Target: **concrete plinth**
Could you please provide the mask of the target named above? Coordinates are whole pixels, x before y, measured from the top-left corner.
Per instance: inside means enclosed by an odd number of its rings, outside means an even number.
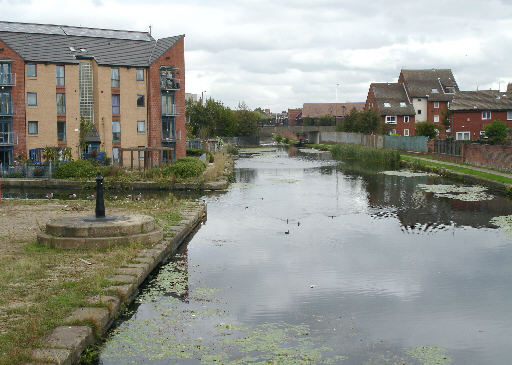
[[[96,249],[107,248],[114,245],[127,244],[137,242],[156,243],[163,239],[163,233],[161,229],[156,226],[153,218],[145,215],[127,215],[117,217],[111,220],[100,219],[96,220],[89,217],[68,217],[52,220],[47,223],[45,231],[38,233],[38,241],[42,244],[53,248],[70,249],[79,248]]]

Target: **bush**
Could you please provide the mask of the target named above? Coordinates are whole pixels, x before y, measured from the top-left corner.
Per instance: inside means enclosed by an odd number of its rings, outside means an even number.
[[[126,175],[126,170],[123,168],[118,166],[112,165],[108,166],[104,166],[96,168],[101,174],[104,177],[118,177]]]
[[[209,163],[213,163],[214,161],[214,157],[212,153],[208,151],[205,150],[188,148],[186,150],[186,155],[188,156],[199,157],[204,154],[206,153],[206,161]]]
[[[501,121],[497,120],[493,122],[484,126],[485,135],[488,139],[490,144],[501,144],[506,140],[507,136],[507,124]]]
[[[54,177],[58,179],[78,179],[91,178],[95,176],[97,171],[95,166],[91,162],[87,160],[78,160],[74,161],[65,162],[61,163],[56,166],[54,172]]]
[[[434,139],[437,135],[436,129],[438,128],[434,123],[428,122],[417,122],[419,123],[415,123],[415,130],[416,136],[425,136],[429,138],[430,139]]]
[[[366,164],[388,168],[399,168],[400,164],[400,151],[389,149],[380,149],[352,144],[337,144],[331,148],[332,157],[339,160],[361,162]]]
[[[186,157],[177,160],[176,162],[170,165],[166,166],[162,168],[162,175],[165,176],[174,175],[178,179],[185,179],[200,176],[206,168],[205,164],[197,158],[190,157]]]

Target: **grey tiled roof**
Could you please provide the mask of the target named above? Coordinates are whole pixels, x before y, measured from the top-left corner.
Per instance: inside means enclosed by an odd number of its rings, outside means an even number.
[[[451,101],[453,98],[453,94],[445,93],[447,87],[451,87],[455,88],[455,91],[458,91],[458,86],[450,69],[421,69],[417,70],[401,70],[411,97],[428,97],[430,101]]]
[[[372,83],[370,87],[371,87],[377,103],[377,110],[380,115],[408,115],[410,116],[415,115],[415,110],[413,106],[409,101],[406,93],[403,84],[399,83]],[[386,108],[385,103],[389,103],[390,106]],[[403,107],[401,103],[405,104]]]
[[[503,110],[512,111],[512,94],[510,94],[496,90],[483,90],[479,91],[463,91],[456,93],[456,94],[453,100],[450,104],[450,110],[456,111],[469,110]]]
[[[5,43],[26,61],[33,62],[65,63],[76,64],[81,57],[94,58],[99,65],[146,67],[159,57],[153,58],[155,54],[162,54],[176,43],[183,36],[171,37],[156,41],[148,33],[61,26],[0,22],[0,39]]]

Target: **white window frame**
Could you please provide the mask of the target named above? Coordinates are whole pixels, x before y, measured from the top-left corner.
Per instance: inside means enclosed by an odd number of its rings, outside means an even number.
[[[481,138],[484,137],[485,137],[485,131],[480,131],[479,134]]]
[[[512,111],[507,111],[507,120],[512,120]]]
[[[410,116],[406,115],[408,116],[404,116],[404,123],[409,123],[410,121]]]
[[[434,120],[433,118],[434,123],[439,123],[439,115],[434,115]]]
[[[434,108],[437,109],[439,108],[439,102],[435,101],[437,102],[434,102]]]
[[[385,123],[388,124],[397,124],[397,116],[386,116],[385,119]],[[391,118],[394,118],[392,121]]]
[[[409,136],[409,129],[404,129],[404,134],[402,135],[406,136]]]
[[[481,119],[484,120],[491,120],[492,116],[491,111],[482,111],[481,114]]]
[[[471,139],[471,135],[470,131],[459,131],[461,132],[456,132],[456,140],[470,140]],[[465,134],[466,135],[469,137],[466,139],[464,138]],[[462,136],[462,138],[458,138],[461,136]]]
[[[146,133],[146,125],[145,120],[138,120],[137,123],[137,133]],[[141,129],[138,127],[140,126],[144,127]]]
[[[384,107],[388,108],[392,106],[391,105],[389,102],[384,102]]]

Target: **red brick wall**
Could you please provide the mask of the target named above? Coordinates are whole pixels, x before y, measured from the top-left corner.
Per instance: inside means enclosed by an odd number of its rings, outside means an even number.
[[[502,111],[501,112],[491,111],[491,120],[481,120],[481,111],[453,111],[452,116],[452,134],[455,138],[457,132],[467,131],[471,132],[471,140],[478,140],[480,137],[480,131],[484,131],[484,126],[497,120],[500,120],[507,123],[508,128],[512,128],[512,121],[507,121],[507,113]]]
[[[296,119],[295,119],[302,110],[303,109],[288,109],[288,124],[291,125],[296,125]]]
[[[12,103],[17,105],[17,113],[12,119],[12,130],[18,134],[18,144],[14,146],[13,153],[13,158],[20,153],[27,155],[26,146],[25,94],[25,64],[23,59],[16,53],[8,47],[5,43],[0,40],[0,49],[4,49],[0,53],[0,58],[13,60],[11,67],[11,72],[16,74],[16,86],[12,87]]]
[[[467,143],[464,147],[464,162],[478,166],[489,167],[508,171],[512,171],[512,147],[506,146],[471,144]]]
[[[176,142],[176,158],[181,158],[186,156],[185,144],[186,140],[185,113],[185,71],[184,48],[184,38],[181,38],[176,44],[167,51],[149,67],[148,74],[148,112],[149,116],[148,127],[148,145],[151,147],[159,147],[162,145],[161,140],[161,101],[160,78],[160,66],[174,66],[179,68],[178,72],[174,76],[180,79],[181,84],[180,89],[175,91],[175,105],[181,114],[175,117],[175,126],[177,135],[181,134],[181,139]],[[156,164],[160,159],[160,154],[153,153],[153,163]]]
[[[443,116],[447,109],[447,102],[440,101],[439,104],[439,108],[434,108],[434,102],[432,101],[428,101],[427,99],[427,121],[434,123],[439,131],[439,138],[445,138],[447,134],[445,128],[445,127],[442,122]],[[439,117],[439,122],[435,123],[434,122],[434,115],[438,115]]]

